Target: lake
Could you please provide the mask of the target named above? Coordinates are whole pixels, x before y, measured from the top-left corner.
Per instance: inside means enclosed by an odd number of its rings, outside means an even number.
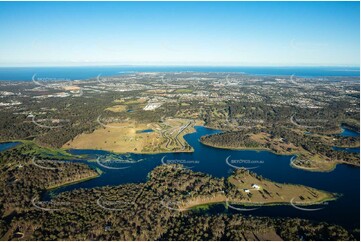
[[[243,151],[219,149],[206,146],[198,142],[201,136],[221,132],[196,125],[196,132],[185,136],[186,141],[194,148],[194,153],[174,153],[147,155],[137,154],[116,155],[106,151],[90,150],[69,150],[70,153],[78,155],[83,154],[88,155],[88,160],[78,161],[100,169],[104,172],[100,177],[80,183],[69,185],[44,194],[43,199],[50,199],[50,194],[55,195],[62,192],[80,188],[91,188],[110,185],[118,185],[128,183],[146,182],[148,173],[157,166],[167,163],[180,163],[193,170],[206,173],[216,177],[227,177],[235,170],[226,163],[226,158],[242,161],[242,167],[253,167],[252,171],[276,182],[300,184],[331,192],[343,194],[338,200],[329,202],[321,205],[306,207],[310,208],[314,207],[323,209],[316,211],[302,211],[289,206],[276,206],[262,207],[256,210],[243,213],[248,215],[278,217],[296,217],[339,224],[349,228],[359,227],[360,221],[360,172],[359,168],[346,165],[337,165],[336,169],[331,172],[311,172],[293,168],[289,164],[292,156],[282,155],[277,155],[267,151]],[[213,205],[206,213],[239,213],[239,211],[230,209],[226,210],[223,205]],[[114,162],[100,162],[110,156]],[[95,162],[98,156],[102,157],[99,164]]]

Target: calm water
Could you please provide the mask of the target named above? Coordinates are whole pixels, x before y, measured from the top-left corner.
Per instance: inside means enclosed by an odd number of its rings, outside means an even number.
[[[275,75],[279,76],[284,75],[293,75],[306,77],[319,76],[360,76],[360,67],[212,67],[188,66],[184,67],[180,66],[103,66],[94,66],[92,67],[0,67],[0,81],[31,81],[34,74],[36,74],[36,78],[52,78],[61,79],[80,80],[94,78],[100,74],[104,76],[118,75],[123,73],[142,72],[224,72],[232,72],[256,75]]]
[[[4,143],[0,143],[0,152],[1,152],[14,147],[18,145],[19,144],[21,143],[19,142],[6,142]]]
[[[151,129],[147,129],[143,130],[137,131],[137,133],[150,133],[155,131]]]
[[[202,127],[196,127],[196,133],[186,135],[185,138],[190,145],[194,147],[194,153],[163,154],[149,155],[130,154],[128,155],[116,155],[117,159],[121,158],[140,162],[128,164],[120,163],[100,163],[106,164],[112,168],[129,167],[121,170],[107,169],[95,162],[81,161],[93,167],[101,169],[104,173],[98,178],[84,182],[60,188],[51,192],[54,194],[79,188],[90,188],[109,185],[118,185],[126,183],[139,182],[145,182],[147,178],[147,174],[157,166],[163,163],[182,163],[194,171],[198,171],[210,174],[215,177],[228,177],[234,169],[226,164],[226,160],[229,155],[231,160],[242,160],[245,167],[257,167],[253,171],[276,182],[301,184],[328,191],[343,194],[337,201],[328,202],[328,204],[315,206],[316,207],[323,207],[323,209],[312,212],[301,211],[289,206],[279,206],[263,207],[251,212],[243,212],[246,214],[277,217],[296,217],[335,223],[352,228],[359,227],[360,197],[360,169],[345,165],[338,165],[334,171],[328,173],[314,172],[310,172],[292,168],[289,165],[291,156],[283,156],[277,155],[264,151],[260,152],[252,151],[241,151],[218,149],[202,145],[199,141],[199,138],[204,135],[217,133],[218,131],[209,129]],[[112,155],[108,152],[92,150],[69,150],[74,154],[87,154],[93,160],[100,156]],[[238,213],[239,211],[228,209],[226,212],[223,205],[217,205],[212,207],[206,213],[217,213],[221,212]],[[45,194],[43,199],[48,199],[50,194]]]
[[[340,136],[355,137],[360,137],[360,133],[356,132],[353,131],[344,127],[342,127],[342,133],[341,131]]]
[[[358,132],[353,131],[342,126],[342,132],[338,135],[342,136],[349,137],[360,137],[360,133]],[[360,153],[360,147],[351,148],[333,147],[334,150],[343,151],[353,153]]]
[[[360,147],[350,148],[334,147],[333,148],[334,150],[343,151],[353,153],[360,153]]]

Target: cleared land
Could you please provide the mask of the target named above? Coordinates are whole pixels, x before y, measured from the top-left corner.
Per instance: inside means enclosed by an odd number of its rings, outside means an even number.
[[[105,150],[118,153],[149,153],[172,152],[190,152],[193,150],[183,138],[184,135],[195,131],[193,126],[198,122],[182,119],[168,119],[161,123],[154,123],[146,124],[129,121],[122,123],[110,123],[97,129],[93,133],[79,135],[74,139],[66,143],[62,148],[83,149],[90,149]]]
[[[261,177],[257,175],[246,170],[240,170],[236,175],[229,177],[229,182],[235,186],[235,187],[247,197],[242,199],[232,198],[232,201],[236,202],[249,203],[264,203],[266,204],[289,203],[293,200],[295,204],[310,205],[332,199],[334,196],[330,193],[322,191],[312,188],[300,185],[287,184],[277,183]],[[247,188],[250,192],[244,192]],[[251,186],[257,186],[256,188]]]

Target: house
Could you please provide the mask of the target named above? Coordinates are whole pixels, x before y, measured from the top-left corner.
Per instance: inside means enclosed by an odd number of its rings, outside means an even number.
[[[259,190],[260,188],[260,186],[256,184],[252,184],[252,188],[255,189]]]

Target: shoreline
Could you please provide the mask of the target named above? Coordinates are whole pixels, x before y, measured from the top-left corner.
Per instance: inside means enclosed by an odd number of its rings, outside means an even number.
[[[100,177],[102,174],[101,170],[95,170],[95,171],[97,174],[93,176],[83,178],[78,180],[67,182],[61,184],[48,187],[44,190],[47,192],[50,192],[59,188],[75,184],[83,182]]]
[[[227,206],[227,203],[231,203],[242,206],[247,207],[260,207],[279,206],[291,206],[293,205],[289,202],[273,202],[267,203],[247,202],[228,201],[224,201],[220,202],[212,202],[201,204],[194,206],[183,208],[180,210],[184,209],[184,211],[189,211],[196,210],[200,207],[201,208],[205,206],[212,206],[216,205],[223,204]],[[335,201],[341,196],[333,196],[335,197],[326,198],[311,204],[303,205],[299,205],[297,206],[304,207],[318,205],[319,205],[325,202],[331,201]],[[210,208],[208,207],[206,208],[202,208],[207,210]]]
[[[213,196],[205,198],[199,196],[188,201],[189,202],[185,201],[183,208],[181,205],[180,209],[187,210],[200,207],[206,208],[211,205],[214,204],[226,203],[227,207],[231,203],[247,207],[261,207],[265,206],[288,205],[293,205],[293,199],[302,194],[302,189],[316,194],[311,201],[307,201],[307,203],[302,203],[302,201],[295,202],[296,205],[303,206],[310,206],[324,203],[324,202],[337,200],[343,194],[331,192],[303,185],[296,184],[290,183],[278,183],[266,178],[262,178],[259,181],[267,187],[267,190],[273,193],[278,193],[279,191],[268,190],[268,189],[272,189],[268,183],[272,183],[277,187],[281,185],[282,187],[286,186],[286,193],[280,193],[280,198],[274,199],[270,201],[262,195],[262,197],[250,197],[250,200],[243,198],[232,197],[228,198],[225,194],[220,196]],[[227,183],[235,185],[232,180],[240,181],[232,175],[227,178]],[[295,189],[301,189],[297,191],[300,193],[292,194],[287,192],[290,188]],[[258,179],[256,174],[247,173],[252,177]],[[250,186],[247,182],[251,182],[247,176],[243,176],[246,178],[246,183]],[[244,188],[235,186],[237,190],[244,189]]]
[[[240,148],[233,148],[218,146],[214,145],[206,144],[200,140],[199,141],[200,143],[206,146],[218,149],[232,150],[237,151],[250,151],[261,152],[263,151],[272,153],[276,155],[283,156],[287,155],[288,156],[297,156],[300,154],[292,153],[277,153],[272,150],[265,148],[246,148],[248,147]],[[317,169],[319,168],[313,169],[309,169],[306,167],[298,166],[290,162],[290,166],[293,168],[312,172],[331,172],[340,164],[351,165],[355,167],[360,167],[360,165],[352,164],[346,162],[340,161],[334,161],[331,168],[329,169]]]
[[[232,147],[220,146],[207,144],[199,140],[200,143],[206,146],[218,149],[232,150],[237,151],[243,151],[241,150],[250,151],[254,151],[259,152],[264,151],[272,153],[276,155],[299,155],[296,153],[278,153],[273,151],[273,150],[266,148],[261,147],[259,148],[238,147],[236,148]]]
[[[55,159],[77,159],[86,158],[87,155],[75,155],[68,152],[71,150],[80,150],[99,151],[103,151],[108,152],[112,154],[119,155],[130,155],[134,154],[139,155],[154,155],[163,154],[192,153],[196,150],[186,142],[191,148],[190,150],[162,151],[146,152],[115,152],[111,150],[101,149],[66,149],[62,147],[60,148],[55,148],[43,147],[37,144],[36,142],[27,140],[12,140],[8,141],[0,141],[0,143],[14,143],[18,142],[21,143],[3,151],[12,149],[22,144],[33,144],[42,148],[48,149],[55,152],[62,153],[65,157],[58,156],[48,158]],[[198,139],[198,142],[206,146],[218,149],[241,151],[269,152],[276,155],[281,156],[287,155],[292,156],[297,156],[300,154],[294,153],[278,153],[270,149],[261,147],[257,148],[245,147],[236,147],[238,148],[231,147],[219,146],[207,144]],[[293,168],[313,172],[331,172],[336,168],[338,164],[342,164],[349,165],[356,167],[360,167],[360,165],[354,164],[349,163],[341,161],[334,161],[332,165],[329,169],[309,169],[308,167],[304,167],[296,165],[291,161],[289,165]],[[194,131],[183,135],[183,140],[185,135],[191,134],[197,132],[195,128],[197,126],[203,127],[209,129],[218,130],[216,129],[201,125],[196,125],[193,127]],[[358,148],[356,147],[339,147],[342,148]],[[219,130],[218,131],[223,132]]]
[[[229,203],[231,203],[236,204],[241,206],[250,207],[257,207],[278,206],[292,206],[292,204],[290,201],[280,202],[263,202],[265,203],[259,202],[254,202],[238,201],[234,201],[226,199],[223,201],[211,201],[188,207],[181,207],[180,209],[185,211],[190,210],[195,210],[199,208],[197,207],[202,207],[215,205],[220,204],[225,204],[227,207]],[[335,201],[342,196],[342,194],[334,193],[332,193],[327,191],[316,189],[317,191],[322,192],[326,195],[326,197],[318,201],[305,205],[300,205],[298,206],[304,207],[317,205],[330,201]],[[306,186],[301,185],[301,186],[306,187]]]

